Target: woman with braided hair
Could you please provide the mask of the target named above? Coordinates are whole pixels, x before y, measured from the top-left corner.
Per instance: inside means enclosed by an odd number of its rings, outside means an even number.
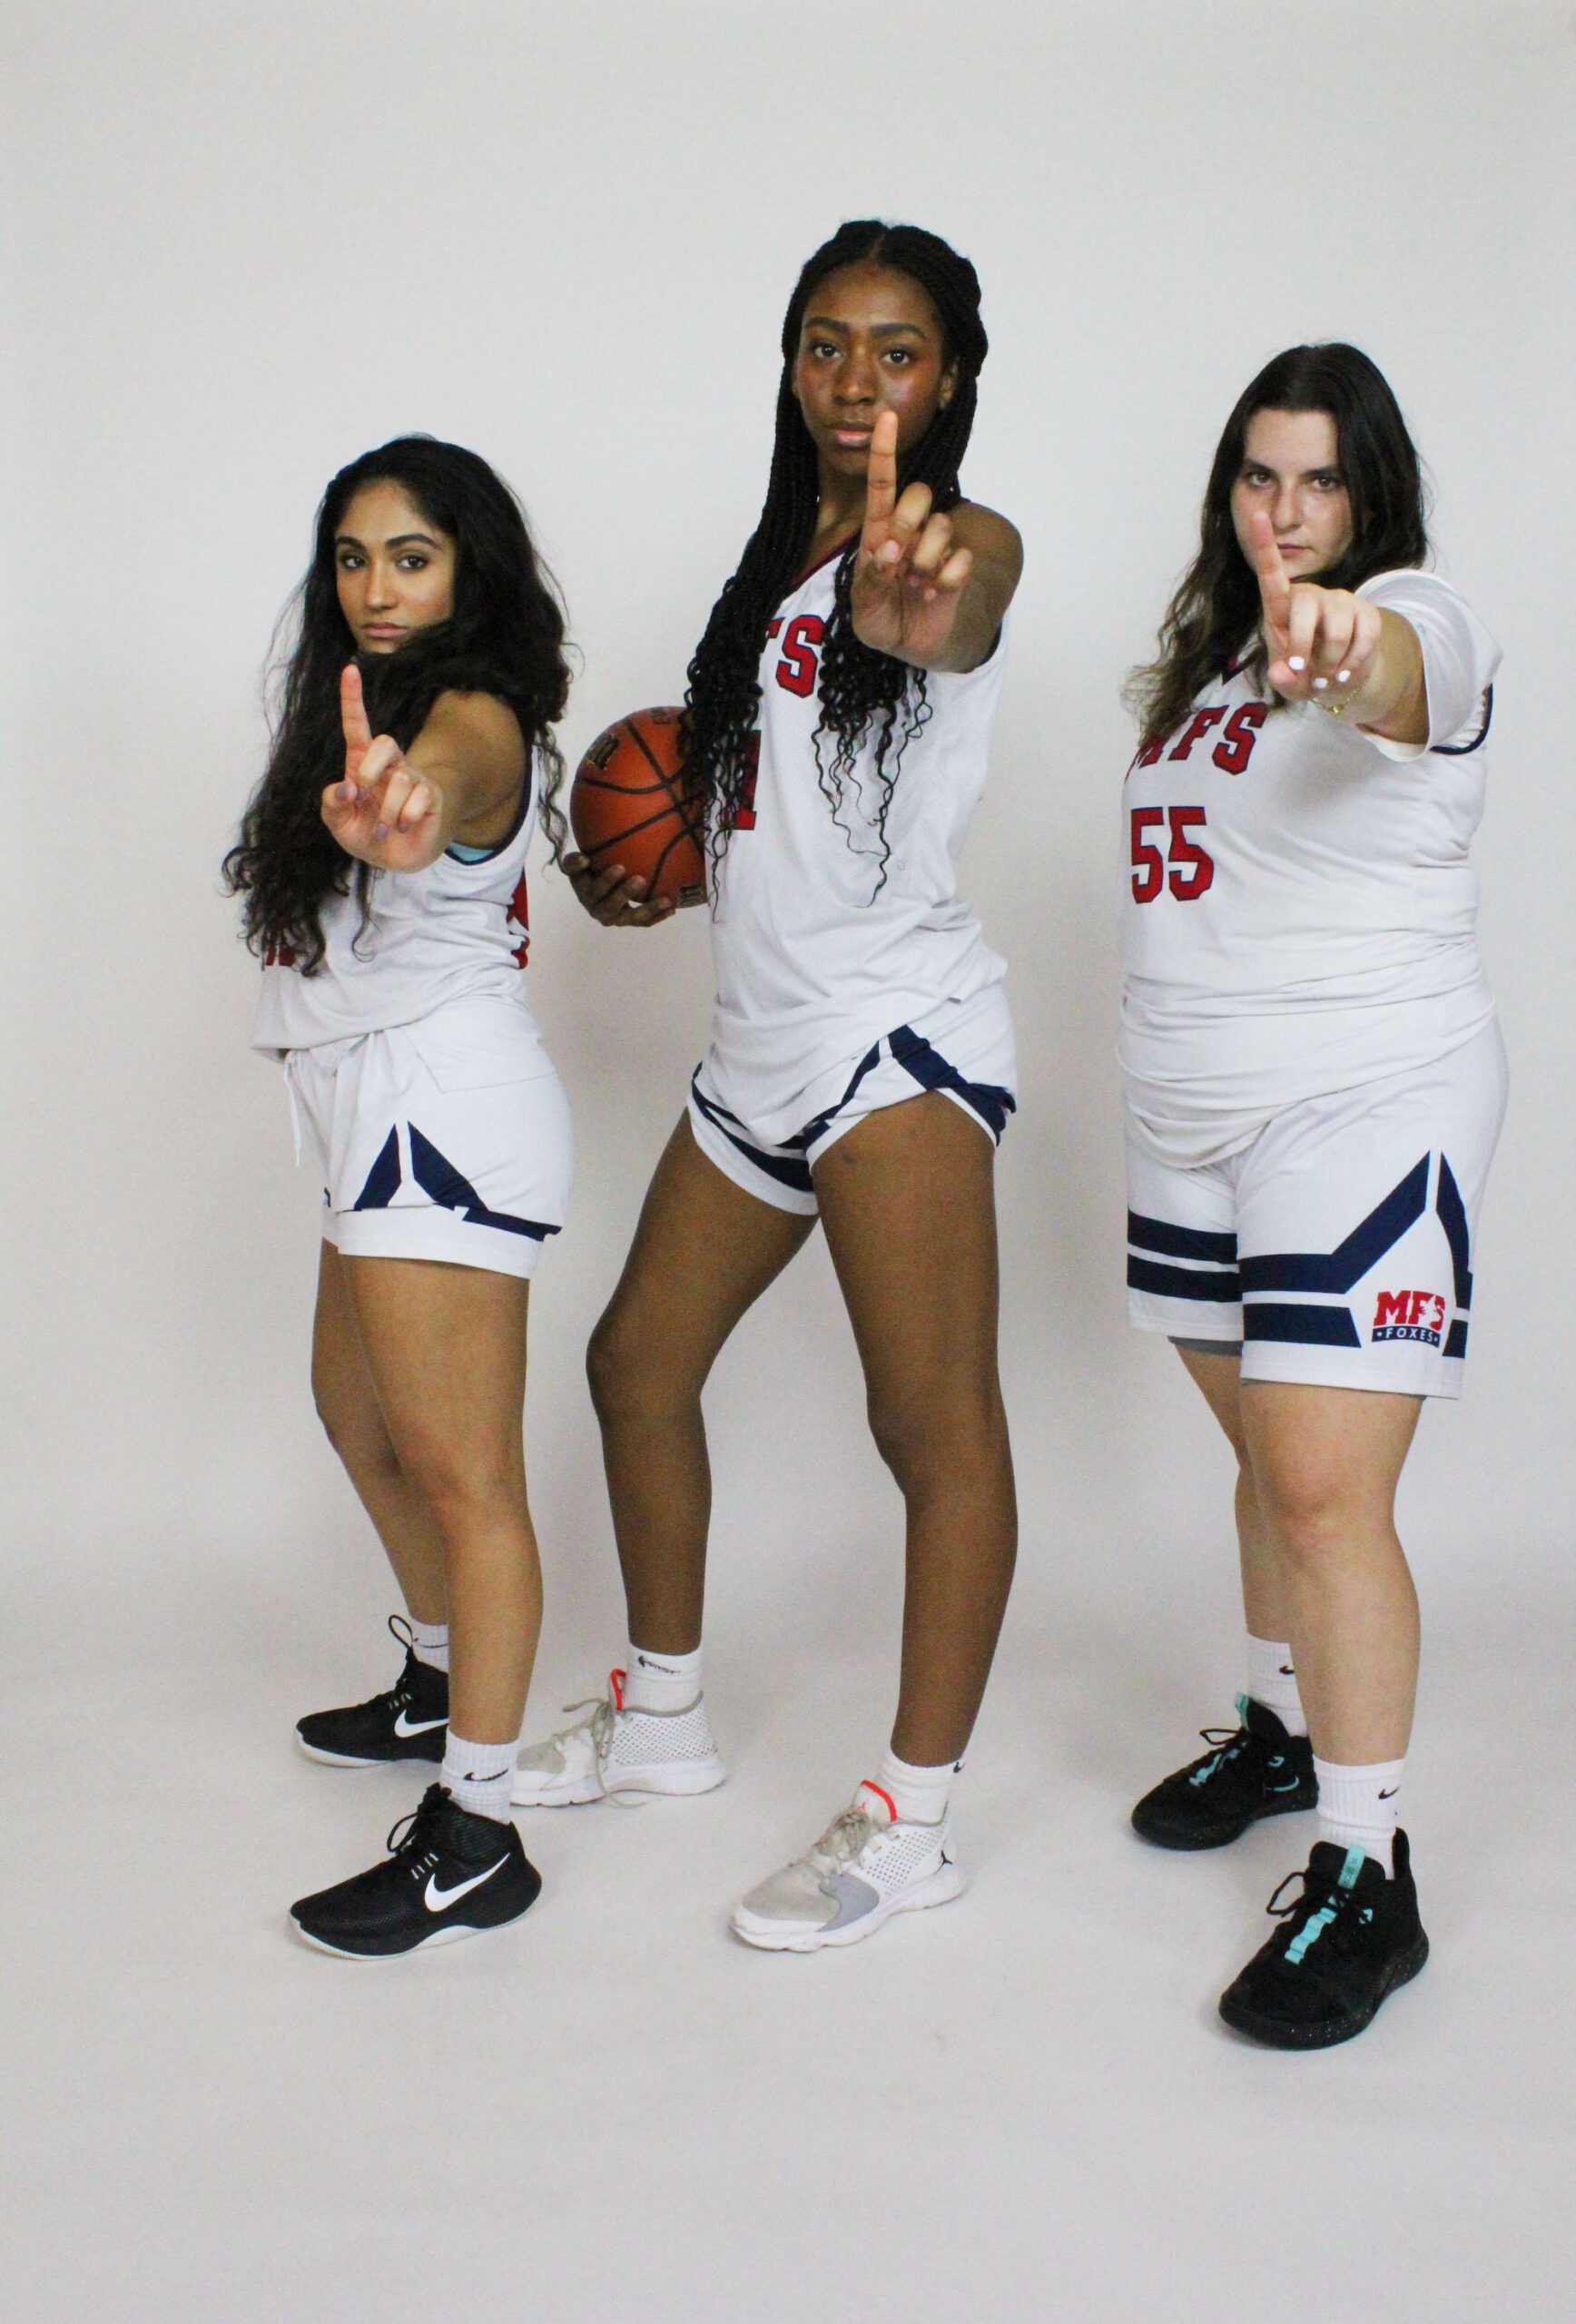
[[[629,1611],[627,1662],[591,1715],[522,1756],[516,1803],[557,1806],[625,1790],[698,1794],[724,1779],[702,1696],[701,1633],[710,1484],[700,1393],[724,1342],[822,1219],[865,1373],[871,1428],[906,1502],[907,1570],[899,1701],[887,1757],[816,1845],[750,1893],[734,1912],[734,1932],[765,1948],[802,1951],[861,1940],[895,1913],[950,1900],[965,1884],[949,1847],[948,1797],[981,1699],[1013,1571],[1016,1523],[1010,1454],[998,1379],[993,1152],[1014,1105],[1014,1047],[1000,960],[955,891],[955,861],[981,785],[1004,657],[1002,625],[1021,570],[1020,539],[1005,517],[960,498],[959,477],[987,346],[974,269],[934,234],[867,221],[846,223],[806,264],[787,310],[771,478],[760,521],[716,603],[689,671],[687,772],[707,811],[717,1000],[710,1047],[651,1186],[623,1277],[592,1340],[589,1361]],[[669,913],[616,864],[597,874],[567,859],[581,901],[606,925],[645,926]]]

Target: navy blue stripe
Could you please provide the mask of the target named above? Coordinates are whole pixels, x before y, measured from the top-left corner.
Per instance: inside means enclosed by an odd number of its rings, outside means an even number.
[[[856,1093],[863,1080],[880,1061],[881,1046],[878,1042],[861,1061],[842,1094],[832,1105],[808,1123],[790,1143],[804,1149],[815,1140]]]
[[[1360,1348],[1362,1344],[1349,1310],[1344,1307],[1329,1307],[1265,1302],[1245,1306],[1245,1342],[1266,1341]]]
[[[1170,1256],[1203,1260],[1235,1267],[1237,1260],[1237,1238],[1233,1233],[1192,1229],[1147,1216],[1129,1209],[1128,1213],[1128,1240],[1140,1248]]]
[[[1468,755],[1481,748],[1489,733],[1492,719],[1494,693],[1492,684],[1483,692],[1483,724],[1473,740],[1464,744],[1435,746],[1437,755]]]
[[[467,1223],[474,1223],[541,1241],[561,1229],[556,1225],[526,1219],[489,1210],[470,1183],[412,1123],[409,1126],[414,1181],[437,1203],[447,1209],[461,1211]]]
[[[893,1059],[927,1091],[944,1091],[958,1097],[981,1119],[998,1143],[1003,1136],[1009,1114],[1016,1110],[1016,1098],[1003,1086],[970,1082],[929,1041],[903,1024],[889,1036]]]
[[[1465,1358],[1468,1336],[1468,1324],[1465,1319],[1457,1319],[1452,1325],[1443,1352],[1446,1358]]]
[[[1240,1262],[1244,1290],[1247,1293],[1292,1290],[1339,1295],[1348,1292],[1424,1213],[1430,1157],[1425,1154],[1409,1173],[1331,1254],[1299,1253],[1244,1256]]]
[[[1442,1152],[1435,1208],[1443,1226],[1452,1258],[1454,1276],[1454,1300],[1458,1309],[1470,1309],[1472,1295],[1472,1275],[1469,1264],[1470,1247],[1468,1223],[1460,1190],[1445,1157]]]
[[[1163,1265],[1129,1254],[1128,1261],[1128,1285],[1132,1289],[1207,1303],[1236,1303],[1241,1296],[1240,1280],[1236,1273],[1209,1274]]]
[[[400,1184],[400,1167],[397,1130],[392,1128],[371,1167],[360,1194],[353,1206],[357,1211],[387,1207]]]
[[[787,1157],[770,1154],[737,1136],[726,1124],[735,1117],[724,1117],[722,1109],[708,1100],[698,1087],[698,1077],[691,1082],[691,1098],[704,1118],[755,1166],[780,1183],[797,1191],[807,1193],[814,1191],[808,1164]]]

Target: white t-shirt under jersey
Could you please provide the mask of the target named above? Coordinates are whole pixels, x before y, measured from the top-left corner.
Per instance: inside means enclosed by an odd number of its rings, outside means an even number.
[[[852,1063],[884,1035],[949,999],[964,999],[1004,977],[1005,962],[986,945],[976,913],[956,895],[957,859],[985,780],[989,742],[1005,666],[1005,640],[970,674],[925,674],[927,716],[903,746],[887,813],[884,883],[874,743],[868,737],[856,754],[836,814],[818,778],[816,750],[822,641],[832,618],[838,553],[834,552],[783,598],[762,654],[758,770],[730,836],[712,913],[717,993],[708,1068],[734,1112],[767,1140],[784,1141],[842,1093]],[[830,773],[837,738],[821,734],[821,763]],[[891,773],[906,713],[901,705],[887,763]]]
[[[304,978],[291,962],[271,957],[265,965],[251,1039],[253,1047],[281,1054],[416,1021],[454,1000],[488,995],[524,1007],[521,977],[528,944],[524,864],[534,823],[535,770],[525,784],[517,823],[498,847],[475,862],[448,851],[419,872],[373,872],[367,929],[363,930],[356,879],[346,896],[330,895],[321,909],[326,954],[315,975]]]
[[[1409,569],[1374,576],[1357,594],[1408,620],[1422,643],[1430,717],[1429,741],[1412,746],[1374,737],[1307,703],[1276,707],[1246,661],[1200,694],[1183,725],[1135,759],[1125,784],[1124,991],[1119,1049],[1134,1131],[1160,1157],[1190,1166],[1222,1158],[1247,1143],[1267,1117],[1302,1100],[1430,1063],[1469,1041],[1494,1015],[1475,943],[1477,885],[1468,850],[1482,812],[1486,738],[1500,649],[1462,597],[1436,576]]]

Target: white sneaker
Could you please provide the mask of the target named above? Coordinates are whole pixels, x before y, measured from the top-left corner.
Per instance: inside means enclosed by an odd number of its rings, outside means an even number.
[[[614,1793],[640,1792],[685,1797],[708,1791],[724,1782],[726,1770],[715,1748],[703,1698],[679,1712],[657,1712],[623,1708],[624,1670],[611,1671],[607,1697],[566,1707],[586,1715],[519,1755],[512,1794],[512,1805],[557,1807],[594,1802]]]
[[[763,1949],[806,1951],[855,1943],[872,1934],[895,1914],[948,1902],[963,1892],[968,1878],[948,1852],[949,1823],[931,1825],[896,1819],[885,1794],[866,1782],[856,1789],[852,1805],[840,1815],[810,1851],[753,1889],[733,1911],[731,1928],[744,1940]]]

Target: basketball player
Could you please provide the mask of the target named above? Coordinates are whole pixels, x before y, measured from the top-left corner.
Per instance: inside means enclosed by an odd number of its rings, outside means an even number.
[[[628,1604],[629,1653],[595,1713],[523,1756],[515,1799],[549,1806],[621,1791],[702,1792],[724,1778],[703,1698],[701,1633],[710,1482],[700,1395],[712,1364],[739,1320],[822,1221],[865,1372],[872,1428],[907,1506],[907,1575],[899,1699],[890,1748],[815,1844],[744,1897],[732,1926],[754,1945],[801,1951],[862,1940],[895,1914],[955,1897],[965,1881],[949,1844],[949,1795],[979,1709],[1011,1578],[1016,1521],[1009,1441],[998,1381],[993,1152],[1014,1105],[1015,1057],[1000,961],[955,890],[955,861],[981,785],[1005,656],[1001,627],[1021,569],[1020,540],[1006,518],[960,498],[958,479],[987,347],[973,267],[919,228],[846,223],[805,265],[786,312],[772,475],[760,519],[714,608],[690,668],[688,773],[707,804],[717,997],[710,1046],[650,1189],[621,1283],[594,1336],[589,1359]],[[666,914],[615,865],[595,876],[572,860],[582,899],[603,921],[639,924]]]
[[[1205,1730],[1212,1748],[1142,1798],[1132,1819],[1146,1839],[1178,1850],[1223,1846],[1260,1817],[1317,1807],[1317,1837],[1278,1930],[1221,1997],[1227,2024],[1277,2047],[1314,2048],[1352,2037],[1427,1957],[1399,1805],[1418,1664],[1417,1600],[1393,1519],[1394,1492],[1424,1397],[1459,1395],[1469,1328],[1475,1222],[1505,1103],[1504,1049],[1476,950],[1470,841],[1481,816],[1496,645],[1457,592],[1429,572],[1418,458],[1389,386],[1364,355],[1337,343],[1287,350],[1255,378],[1230,415],[1206,488],[1200,551],[1167,610],[1157,656],[1129,688],[1143,739],[1125,787],[1130,855],[1121,1043],[1128,1105],[1131,1320],[1169,1336],[1234,1449],[1248,1668],[1236,1730]]]
[[[338,1954],[381,1957],[470,1935],[523,1914],[540,1888],[511,1819],[509,1792],[542,1607],[539,1567],[527,1498],[522,1441],[528,1281],[545,1240],[560,1229],[573,1167],[567,1107],[520,989],[527,938],[523,865],[537,804],[536,770],[562,774],[552,730],[566,698],[563,617],[509,491],[478,456],[448,443],[411,437],[363,455],[333,478],[321,505],[272,755],[225,869],[245,898],[245,934],[265,962],[253,1043],[283,1060],[292,1110],[325,1189],[312,1372],[319,1413],[392,1563],[410,1612],[399,1683],[365,1703],[302,1718],[297,1736],[313,1758],[345,1767],[406,1758],[441,1766],[383,1862],[292,1906],[300,1935]]]

